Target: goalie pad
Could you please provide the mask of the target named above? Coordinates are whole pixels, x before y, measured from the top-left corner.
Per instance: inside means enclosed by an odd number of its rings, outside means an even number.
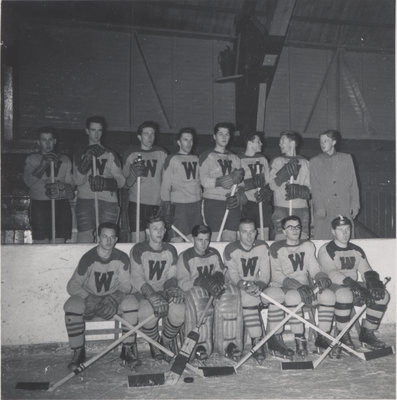
[[[230,343],[234,343],[242,352],[243,348],[243,319],[240,292],[238,288],[231,285],[227,285],[225,293],[219,299],[214,302],[215,309],[214,318],[214,328],[213,332],[214,340],[214,352],[224,355],[227,347]]]
[[[210,297],[209,293],[203,287],[195,286],[185,293],[185,339],[187,334],[195,328]],[[207,315],[199,329],[199,339],[197,344],[205,347],[209,356],[213,352],[213,342],[212,337],[214,313],[213,305],[211,305],[207,312]]]

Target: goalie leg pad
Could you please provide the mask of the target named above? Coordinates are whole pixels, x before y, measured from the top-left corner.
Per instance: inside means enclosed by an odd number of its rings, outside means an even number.
[[[240,290],[236,287],[231,285],[227,285],[225,293],[214,303],[215,307],[214,322],[214,351],[224,356],[227,347],[230,343],[234,343],[242,352],[243,348],[243,320],[241,299],[240,294]]]
[[[195,328],[210,297],[208,292],[200,286],[196,286],[186,292],[185,301],[185,335]],[[213,305],[207,310],[207,315],[199,329],[199,339],[197,344],[205,347],[209,356],[213,352],[213,341],[212,337],[214,313]]]

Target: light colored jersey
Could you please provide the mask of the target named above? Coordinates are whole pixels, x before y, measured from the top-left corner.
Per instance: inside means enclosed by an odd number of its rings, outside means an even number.
[[[125,153],[124,158],[123,173],[126,178],[130,175],[130,165],[137,159],[139,154],[140,154],[145,165],[146,171],[145,176],[141,177],[140,198],[141,203],[147,205],[160,205],[160,191],[163,167],[167,154],[165,150],[157,146],[153,146],[152,150],[143,150],[137,147],[132,147]],[[137,184],[135,184],[129,188],[129,201],[133,202],[137,202]]]
[[[218,200],[226,200],[226,194],[231,192],[231,189],[225,189],[220,186],[216,186],[216,178],[230,174],[233,170],[241,167],[241,161],[237,155],[228,151],[224,153],[220,153],[213,150],[209,150],[200,155],[199,162],[200,180],[204,190],[203,193],[203,198]]]
[[[200,276],[206,276],[211,275],[218,271],[222,271],[223,267],[223,263],[220,254],[215,248],[209,247],[203,256],[198,255],[193,247],[181,253],[178,258],[177,267],[177,274],[178,285],[182,290],[186,291],[192,288],[195,280]]]
[[[270,247],[270,254],[272,277],[272,285],[278,287],[283,287],[283,281],[287,278],[295,279],[303,285],[311,285],[317,274],[321,275],[320,267],[315,255],[315,245],[310,240],[300,240],[297,245],[288,245],[284,239],[273,243]]]
[[[98,255],[97,246],[84,254],[80,260],[78,265],[67,285],[67,291],[71,296],[76,295],[85,298],[90,294],[98,296],[104,296],[120,291],[127,294],[132,291],[131,273],[130,262],[127,254],[119,250],[114,248],[109,258],[105,260]]]
[[[268,285],[270,281],[271,273],[269,255],[269,247],[266,242],[257,239],[250,250],[245,250],[242,246],[239,240],[228,244],[224,250],[224,260],[225,266],[229,268],[227,273],[235,287],[240,280],[251,281],[262,281]]]
[[[32,153],[26,157],[23,177],[25,184],[29,187],[30,193],[30,198],[33,200],[49,200],[49,197],[45,193],[45,186],[47,183],[51,183],[51,170],[49,165],[41,178],[34,177],[33,173],[39,166],[43,157],[42,153]],[[73,185],[72,168],[72,164],[69,158],[65,155],[58,155],[61,162],[58,166],[54,165],[54,174],[55,182],[58,181],[64,183]]]
[[[274,182],[277,172],[286,164],[291,160],[295,158],[297,159],[301,167],[299,171],[298,175],[296,179],[294,179],[293,183],[306,186],[310,188],[310,184],[309,161],[301,156],[292,157],[286,156],[276,157],[271,163],[270,176],[270,187],[274,193],[274,206],[289,208],[290,201],[285,199],[286,195],[286,189],[285,189],[287,182],[284,182],[279,186]],[[304,199],[296,198],[291,200],[292,208],[308,208],[308,201]]]
[[[163,290],[165,282],[173,278],[176,280],[176,273],[177,251],[170,243],[162,243],[162,250],[153,250],[150,246],[148,241],[135,244],[130,253],[130,257],[132,270],[132,276],[134,288],[140,291],[143,285],[147,282],[156,292]]]
[[[167,157],[165,161],[161,186],[161,201],[170,201],[173,203],[193,203],[199,201],[201,198],[201,186],[199,176],[199,164],[197,155],[174,154]]]
[[[319,261],[322,271],[328,274],[333,283],[341,285],[343,281],[347,276],[354,280],[358,280],[358,271],[360,274],[363,280],[365,272],[372,270],[368,262],[364,251],[358,246],[349,242],[346,248],[342,248],[336,245],[334,241],[325,244],[320,248],[318,256]]]

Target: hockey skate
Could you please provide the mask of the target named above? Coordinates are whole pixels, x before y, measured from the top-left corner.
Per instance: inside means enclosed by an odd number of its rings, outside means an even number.
[[[78,368],[80,364],[86,361],[85,347],[81,347],[81,348],[75,349],[74,350],[73,356],[71,361],[68,365],[68,369],[73,372],[76,368]]]
[[[253,356],[259,364],[262,364],[265,360],[266,359],[265,344],[263,344],[254,354],[253,352]],[[256,338],[252,338],[252,347],[255,347],[257,344],[263,338],[258,337]]]
[[[203,345],[198,345],[195,350],[194,355],[195,353],[195,358],[200,361],[204,361],[208,359],[209,356],[208,355],[207,351]]]
[[[385,348],[387,347],[386,343],[385,343],[376,337],[374,330],[371,330],[361,326],[361,330],[359,336],[359,342],[360,340],[362,346],[369,349],[374,350]]]
[[[275,334],[269,339],[268,343],[268,347],[269,351],[273,356],[277,358],[288,359],[292,361],[293,361],[294,354],[295,354],[293,350],[287,347],[284,342],[282,334]]]
[[[168,341],[165,341],[163,337],[160,340],[160,344],[169,349],[174,355],[174,356],[178,354],[179,353],[179,349],[177,343],[177,339],[175,338],[167,342]],[[163,356],[164,360],[169,363],[170,362],[175,358],[164,353]]]
[[[306,339],[303,334],[295,334],[296,354],[298,356],[304,359],[307,357],[308,353],[307,347],[307,343]]]
[[[235,343],[229,343],[229,344],[226,349],[225,354],[226,357],[232,359],[233,361],[237,361],[240,359],[241,355],[241,350],[237,347]]]
[[[127,368],[132,369],[141,365],[142,365],[142,361],[140,360],[138,354],[137,345],[138,344],[135,343],[131,344],[123,344],[122,347],[121,354],[120,352],[121,365]]]
[[[163,352],[156,347],[151,344],[149,345],[150,349],[151,357],[156,361],[160,361],[164,360],[164,356]]]

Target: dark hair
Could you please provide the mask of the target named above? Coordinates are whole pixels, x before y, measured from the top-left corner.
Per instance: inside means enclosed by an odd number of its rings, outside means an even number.
[[[256,223],[255,223],[254,219],[253,219],[249,217],[244,217],[240,219],[239,225],[244,224],[253,224],[255,228],[256,227]]]
[[[321,135],[325,135],[327,136],[333,140],[335,140],[337,146],[341,139],[341,135],[339,131],[335,130],[327,130],[319,134],[319,137],[323,136]]]
[[[98,227],[98,236],[100,235],[103,229],[110,229],[114,230],[115,233],[118,238],[119,236],[119,228],[117,224],[110,222],[102,222]]]
[[[263,133],[259,132],[252,132],[254,133],[250,133],[246,136],[244,141],[246,145],[249,141],[250,142],[254,141],[257,136],[263,143]]]
[[[200,225],[195,225],[192,229],[192,235],[193,237],[197,237],[200,234],[209,234],[209,237],[211,237],[212,232],[209,226],[202,224],[198,224]]]
[[[288,216],[282,219],[281,222],[282,229],[285,229],[287,222],[292,221],[297,221],[301,226],[301,220],[298,216],[294,215],[290,215],[292,216]]]
[[[285,136],[290,140],[295,142],[296,149],[298,147],[299,147],[302,142],[302,138],[300,134],[299,133],[295,131],[288,130],[280,133],[280,138],[284,136]]]
[[[193,139],[194,140],[196,136],[196,132],[194,128],[188,127],[184,127],[186,128],[181,128],[178,132],[177,136],[177,140],[180,140],[183,133],[188,133],[192,135]]]
[[[101,124],[103,130],[105,130],[107,127],[106,119],[102,116],[94,115],[96,116],[91,116],[86,119],[86,128],[89,129],[91,123],[96,123]]]
[[[157,135],[159,131],[159,126],[156,122],[152,121],[145,121],[139,125],[137,129],[137,134],[140,135],[142,134],[144,128],[150,127],[151,128],[154,130],[155,135]]]
[[[149,229],[150,225],[157,222],[161,222],[160,221],[164,223],[164,227],[165,225],[165,221],[163,217],[159,215],[155,214],[148,217],[146,221],[146,229]]]
[[[232,123],[226,122],[220,122],[216,124],[213,130],[213,134],[215,135],[218,131],[220,128],[224,128],[228,129],[230,135],[232,135],[233,131],[234,131],[234,127]]]
[[[56,138],[56,133],[55,128],[51,127],[41,127],[37,129],[37,138],[40,139],[41,134],[48,134],[46,133],[52,134],[53,138]]]
[[[332,220],[331,225],[332,229],[336,229],[339,226],[349,225],[351,228],[352,224],[352,223],[350,219],[344,216],[340,215],[338,217]]]

